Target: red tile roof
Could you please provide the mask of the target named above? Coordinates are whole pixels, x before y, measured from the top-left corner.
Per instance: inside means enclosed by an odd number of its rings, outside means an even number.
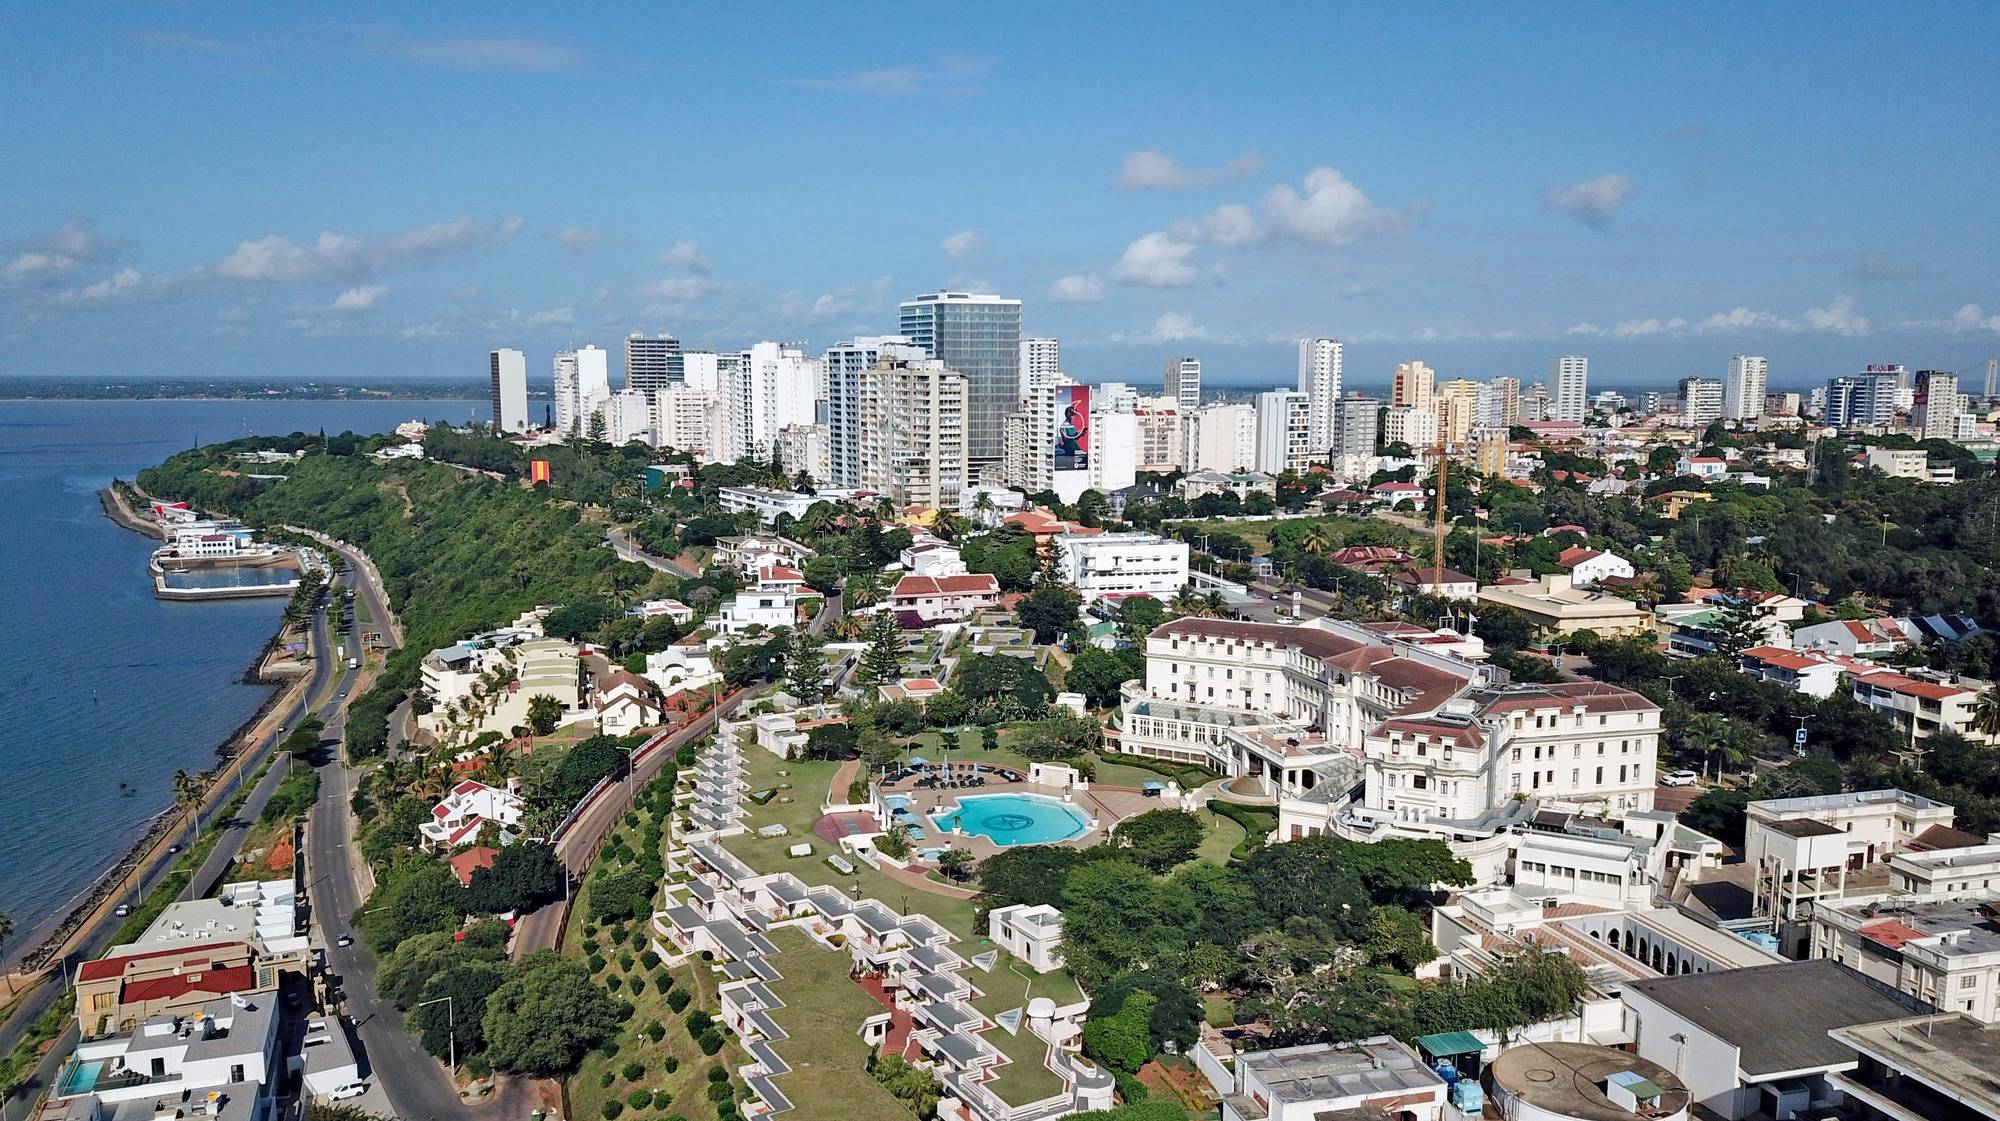
[[[1910,851],[1932,851],[1980,846],[1986,843],[1983,837],[1943,825],[1933,825],[1923,831],[1908,844]]]
[[[239,940],[225,943],[204,942],[201,946],[182,945],[160,950],[106,957],[84,963],[78,970],[78,980],[99,980],[121,976],[128,963],[179,954],[198,953],[204,956],[191,960],[204,964],[211,959],[221,950],[245,944]]]
[[[469,885],[474,871],[480,868],[491,868],[498,853],[498,849],[483,846],[467,849],[452,856],[448,862],[462,885]]]
[[[1475,577],[1447,568],[1440,571],[1430,567],[1418,567],[1405,572],[1395,574],[1391,579],[1397,583],[1426,585],[1453,584],[1476,584]]]
[[[1909,941],[1926,937],[1925,932],[1894,919],[1861,926],[1858,930],[1859,934],[1892,949],[1900,949]]]
[[[892,592],[890,597],[900,599],[934,595],[999,594],[998,578],[991,574],[973,574],[935,577],[931,576],[907,575],[901,578]]]
[[[1941,684],[1922,680],[1891,672],[1886,671],[1862,676],[1858,680],[1862,683],[1904,695],[1935,700],[1944,700],[1971,694],[1972,690],[1959,686]]]
[[[803,576],[799,571],[782,565],[771,565],[760,570],[759,575],[760,582],[767,583],[796,583],[803,582]]]
[[[1559,553],[1557,563],[1568,570],[1579,564],[1602,555],[1603,551],[1581,546],[1572,546]]]
[[[249,965],[220,968],[204,972],[185,972],[129,982],[123,988],[120,997],[121,1003],[168,1000],[199,992],[220,996],[250,989],[255,985],[254,971]]]
[[[1659,706],[1643,695],[1631,690],[1599,682],[1566,682],[1553,684],[1526,686],[1518,694],[1504,694],[1491,700],[1482,711],[1487,714],[1505,711],[1580,707],[1593,712],[1642,711],[1658,710]]]

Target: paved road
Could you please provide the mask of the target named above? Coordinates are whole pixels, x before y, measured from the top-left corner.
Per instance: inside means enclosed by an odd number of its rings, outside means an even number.
[[[621,560],[642,563],[657,571],[684,578],[694,578],[700,575],[699,571],[680,564],[677,560],[658,556],[647,552],[634,542],[624,530],[614,527],[606,530],[605,537]]]

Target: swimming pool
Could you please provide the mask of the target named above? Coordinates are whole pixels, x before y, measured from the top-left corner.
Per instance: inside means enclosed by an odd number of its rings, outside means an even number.
[[[955,828],[967,834],[983,836],[1002,846],[1054,843],[1080,836],[1088,830],[1088,817],[1076,806],[1047,797],[1020,793],[962,796],[952,811],[932,815],[931,821],[941,830],[948,832]]]

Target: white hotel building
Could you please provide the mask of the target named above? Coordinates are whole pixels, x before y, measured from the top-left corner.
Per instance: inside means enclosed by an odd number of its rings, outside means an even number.
[[[1609,815],[1652,809],[1661,710],[1639,693],[1600,683],[1513,685],[1498,668],[1474,662],[1390,627],[1324,619],[1297,625],[1189,618],[1163,624],[1146,639],[1147,678],[1126,684],[1120,728],[1109,736],[1116,751],[1208,765],[1276,797],[1283,840],[1324,833],[1367,841],[1393,836],[1443,838],[1491,877],[1511,846],[1505,835],[1524,824],[1540,806]]]
[[[1064,577],[1089,603],[1108,596],[1148,595],[1163,600],[1173,597],[1188,583],[1189,547],[1185,542],[1163,538],[1155,534],[1134,532],[1076,536],[1064,534],[1055,539],[1058,561]]]

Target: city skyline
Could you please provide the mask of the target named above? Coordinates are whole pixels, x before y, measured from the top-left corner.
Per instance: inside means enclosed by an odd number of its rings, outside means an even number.
[[[671,58],[615,13],[575,22],[530,8],[496,8],[476,26],[443,14],[386,8],[341,24],[311,13],[216,14],[118,8],[0,15],[13,40],[35,46],[0,83],[18,112],[0,130],[17,159],[0,173],[12,205],[0,227],[0,373],[39,376],[230,374],[480,378],[490,349],[553,350],[668,332],[692,350],[785,339],[815,353],[846,338],[895,332],[898,301],[949,288],[1022,300],[1022,334],[1059,338],[1073,378],[1142,384],[1176,354],[1201,357],[1205,385],[1294,385],[1298,338],[1340,338],[1349,383],[1373,385],[1413,357],[1451,378],[1539,380],[1557,355],[1588,356],[1592,387],[1668,386],[1687,376],[1720,377],[1732,353],[1769,355],[1771,385],[1812,385],[1880,361],[1967,373],[2000,350],[1995,217],[1971,192],[1994,155],[1993,101],[1976,87],[1977,51],[2000,23],[1992,10],[1850,13],[1837,27],[1713,12],[1537,12],[1519,26],[1475,11],[1432,17],[1300,9],[1264,28],[1198,10],[1115,30],[1113,13],[1062,13],[1069,42],[1116,37],[1131,48],[1104,60],[1032,39],[948,16],[916,34],[864,13],[813,13],[772,26],[749,13],[685,13]],[[1923,91],[1849,80],[1884,51],[1926,60]],[[1512,36],[1570,60],[1564,83],[1546,83],[1504,50]],[[848,158],[873,135],[916,153],[958,138],[947,157]],[[836,59],[810,47],[867,26],[874,54]],[[1302,66],[1329,37],[1351,45],[1338,76]],[[85,86],[69,78],[81,60],[127,79]],[[1427,74],[1422,102],[1393,92],[1412,64]],[[749,151],[774,151],[813,175],[774,174]],[[1768,77],[1748,100],[1728,76],[1752,66]],[[723,48],[755,40],[765,61],[747,66]],[[1641,58],[1598,47],[1628,37],[1652,44]],[[1957,106],[1948,129],[1925,116],[1938,98]]]

